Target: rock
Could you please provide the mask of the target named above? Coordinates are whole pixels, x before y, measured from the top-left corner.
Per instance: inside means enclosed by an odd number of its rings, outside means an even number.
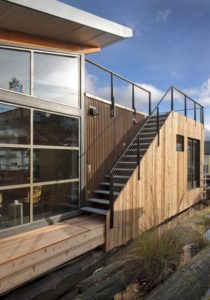
[[[150,293],[145,299],[146,300],[191,300],[195,300],[202,299],[209,287],[210,277],[210,245],[205,248],[194,257],[192,259],[190,263],[186,265],[178,271],[173,274],[166,282],[159,286]]]
[[[76,300],[106,300],[113,299],[114,295],[126,289],[129,284],[135,281],[141,271],[139,264],[137,260],[131,259],[133,260],[126,260],[119,262],[114,263],[102,269],[101,271],[97,272],[79,284],[79,287],[81,294],[77,296]]]

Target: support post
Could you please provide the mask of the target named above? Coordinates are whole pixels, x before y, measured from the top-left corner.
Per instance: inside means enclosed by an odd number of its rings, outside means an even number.
[[[112,229],[114,226],[114,198],[113,183],[113,174],[114,173],[110,172],[110,228]]]
[[[201,109],[202,113],[202,124],[204,124],[204,107],[202,105]]]
[[[187,116],[187,98],[185,94],[184,99],[184,114],[186,118]]]
[[[196,115],[196,102],[194,102],[194,119],[196,122],[197,117],[196,119],[197,116]]]
[[[113,73],[110,73],[111,77],[111,117],[114,117],[115,115],[115,106],[114,91],[114,84]]]
[[[158,142],[158,147],[160,143],[159,129],[160,127],[159,120],[159,107],[157,107],[157,128]]]
[[[149,114],[150,116],[152,112],[151,101],[151,92],[149,92]]]
[[[173,87],[171,87],[171,111],[175,110],[174,109],[174,98]]]

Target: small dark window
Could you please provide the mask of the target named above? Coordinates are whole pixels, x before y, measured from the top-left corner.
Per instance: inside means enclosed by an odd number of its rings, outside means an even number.
[[[184,151],[184,136],[178,135],[176,137],[176,151]]]

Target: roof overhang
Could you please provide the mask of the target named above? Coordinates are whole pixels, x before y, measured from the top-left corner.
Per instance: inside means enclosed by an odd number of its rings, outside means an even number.
[[[54,0],[38,0],[34,1],[28,0],[0,0],[0,28],[7,30],[14,31],[50,39],[58,40],[87,47],[96,47],[101,48],[118,41],[132,36],[132,29],[94,15],[83,11],[58,1]]]

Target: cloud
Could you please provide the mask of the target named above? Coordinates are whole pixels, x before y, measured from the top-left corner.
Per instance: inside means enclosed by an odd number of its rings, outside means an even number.
[[[156,21],[162,23],[166,22],[171,14],[172,12],[171,8],[165,8],[167,9],[157,11],[156,14]]]
[[[204,131],[205,135],[205,139],[206,141],[210,141],[210,129],[205,128],[205,133]]]
[[[95,76],[91,74],[87,73],[86,76],[86,92],[98,97],[102,98],[102,99],[110,101],[111,95],[110,83],[109,81],[99,84],[100,79]],[[115,102],[132,109],[132,88],[131,84],[124,83],[123,81],[116,81],[114,85],[114,94]],[[134,91],[136,102],[136,109],[143,112],[148,113],[148,93],[147,93],[136,87],[135,87]],[[142,83],[135,83],[138,85],[152,93],[152,102],[153,104],[160,100],[164,92],[156,87],[150,84]]]
[[[210,78],[208,78],[200,87],[194,88],[192,88],[185,91],[193,97],[197,99],[202,105],[206,106],[210,106]]]
[[[110,101],[111,97],[110,82],[109,76],[106,81],[101,81],[101,79],[94,75],[87,73],[86,78],[86,91],[91,94],[106,100]],[[131,85],[125,84],[121,81],[114,81],[114,92],[115,102],[129,108],[132,108],[132,90]],[[206,107],[209,106],[210,108],[210,77],[198,87],[196,88],[185,89],[184,92],[188,95],[196,100]],[[148,113],[148,94],[142,91],[135,87],[136,110],[143,112]],[[154,107],[157,102],[161,99],[165,92],[162,90],[151,84],[141,83],[136,83],[145,89],[151,92],[152,98],[152,106]],[[205,134],[206,138],[210,139],[210,115],[206,114],[205,119]],[[178,103],[177,110],[179,105],[183,110],[183,98],[178,92],[174,91],[174,100]],[[162,108],[167,110],[171,104],[169,102],[170,98],[170,93],[165,98]]]

